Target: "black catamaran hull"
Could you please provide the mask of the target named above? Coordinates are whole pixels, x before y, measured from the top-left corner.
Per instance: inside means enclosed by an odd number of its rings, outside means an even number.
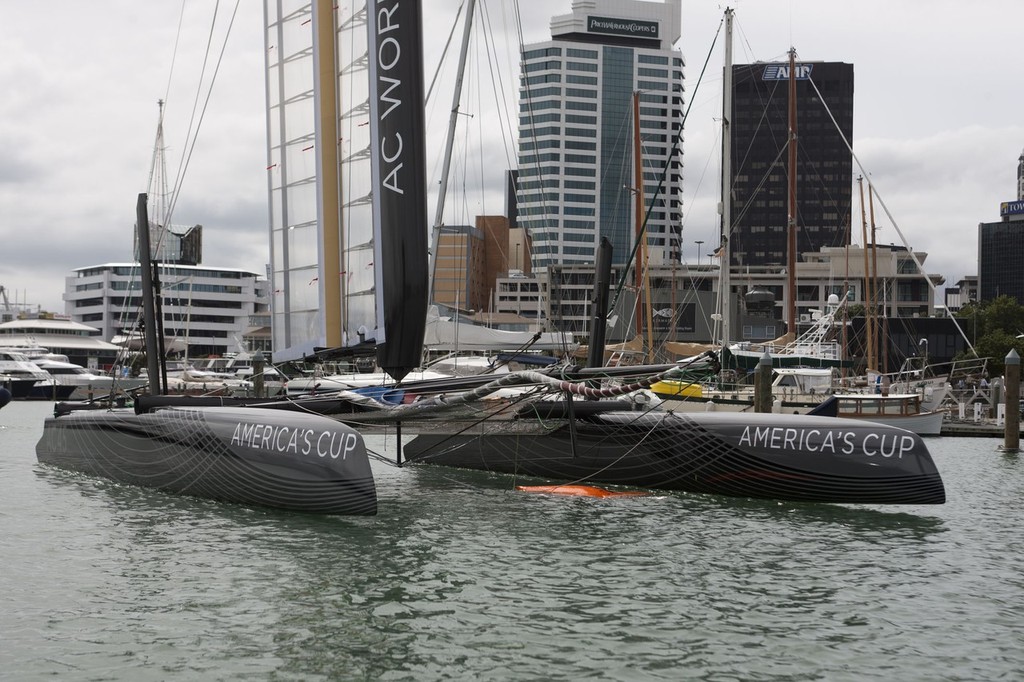
[[[362,437],[350,427],[321,416],[242,408],[217,407],[211,408],[163,409],[140,415],[129,409],[81,411],[47,419],[36,451],[39,462],[129,484],[222,501],[315,513],[367,515],[376,514],[375,486]]]
[[[535,422],[488,423],[459,432],[447,427],[447,433],[422,432],[404,448],[406,460],[575,482],[593,482],[735,496],[799,501],[892,504],[941,504],[946,500],[942,480],[921,437],[908,431],[847,419],[754,414],[737,421],[736,415],[708,413],[684,415],[654,412],[611,412],[549,428]]]

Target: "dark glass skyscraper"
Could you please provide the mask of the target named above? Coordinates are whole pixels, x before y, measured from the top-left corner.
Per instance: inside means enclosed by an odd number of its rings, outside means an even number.
[[[788,184],[789,64],[772,62],[733,66],[732,145],[732,217],[731,258],[734,265],[784,265],[787,261]],[[827,62],[796,62],[797,143],[797,252],[815,251],[824,246],[844,246],[849,240],[852,186],[852,156],[843,138],[853,144],[853,103],[854,77],[852,64]]]

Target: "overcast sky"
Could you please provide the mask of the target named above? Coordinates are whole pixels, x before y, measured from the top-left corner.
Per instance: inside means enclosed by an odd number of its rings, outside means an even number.
[[[169,175],[179,172],[216,1],[172,2],[54,0],[48,3],[0,0],[0,37],[6,53],[0,64],[0,281],[11,298],[63,313],[64,280],[74,268],[130,259],[136,195],[147,190],[160,99],[167,99],[165,130]],[[847,61],[855,66],[854,149],[899,227],[914,248],[928,252],[927,270],[945,275],[948,285],[976,270],[977,223],[997,220],[999,202],[1016,198],[1016,166],[1024,145],[1024,66],[1016,37],[1024,20],[1024,2],[1013,0],[975,2],[942,0],[742,0],[736,3],[735,63],[782,59],[791,45],[802,60]],[[172,222],[204,225],[204,264],[264,271],[268,257],[262,1],[241,1],[184,180]],[[478,31],[460,117],[459,158],[454,170],[445,223],[465,223],[478,213],[503,213],[503,172],[514,159],[513,143],[492,106],[494,73],[510,99],[516,88],[512,1],[481,0],[498,57],[487,64],[485,31]],[[687,63],[687,99],[693,98],[684,144],[685,258],[695,258],[695,240],[716,240],[717,144],[722,59],[719,41],[699,90],[695,85],[726,6],[714,0],[683,0],[681,51]],[[450,77],[442,76],[428,105],[429,176],[435,183],[451,98]],[[429,0],[426,24],[428,81],[434,73],[459,0]],[[570,0],[521,0],[525,43],[548,40],[550,16],[570,12]],[[222,1],[213,39],[211,65],[217,58],[235,2]],[[879,243],[902,241],[878,208]]]

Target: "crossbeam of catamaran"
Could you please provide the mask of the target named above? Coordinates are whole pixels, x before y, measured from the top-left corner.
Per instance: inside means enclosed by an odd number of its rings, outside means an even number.
[[[414,403],[399,405],[390,404],[360,392],[347,390],[332,394],[371,411],[359,414],[359,420],[396,422],[419,417],[479,401],[502,389],[526,386],[546,387],[553,392],[568,393],[590,399],[610,398],[630,394],[648,388],[659,381],[679,379],[696,370],[705,368],[718,372],[718,357],[712,350],[703,354],[652,373],[637,376],[634,370],[634,381],[605,387],[596,387],[592,385],[594,381],[607,375],[606,368],[580,369],[562,376],[554,376],[533,370],[527,370],[505,374],[480,386],[456,393],[439,393],[429,398],[422,398]],[[402,390],[399,385],[394,390]],[[438,388],[444,385],[441,381]]]

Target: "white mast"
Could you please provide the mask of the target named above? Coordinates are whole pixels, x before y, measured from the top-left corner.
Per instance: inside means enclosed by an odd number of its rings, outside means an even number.
[[[719,210],[721,215],[720,256],[720,271],[719,312],[721,319],[715,321],[714,336],[719,337],[722,347],[728,346],[730,336],[731,306],[731,286],[730,269],[731,261],[729,240],[731,232],[731,116],[733,76],[732,71],[732,27],[734,10],[728,7],[725,11],[725,51],[723,71],[721,191],[721,199]]]
[[[467,4],[467,10],[463,36],[451,110],[435,217],[432,234],[429,256],[430,261],[428,269],[429,285],[429,297],[433,297],[436,262],[443,217],[457,118],[459,113],[462,85],[464,75],[473,18],[475,10],[475,0],[469,0]]]

